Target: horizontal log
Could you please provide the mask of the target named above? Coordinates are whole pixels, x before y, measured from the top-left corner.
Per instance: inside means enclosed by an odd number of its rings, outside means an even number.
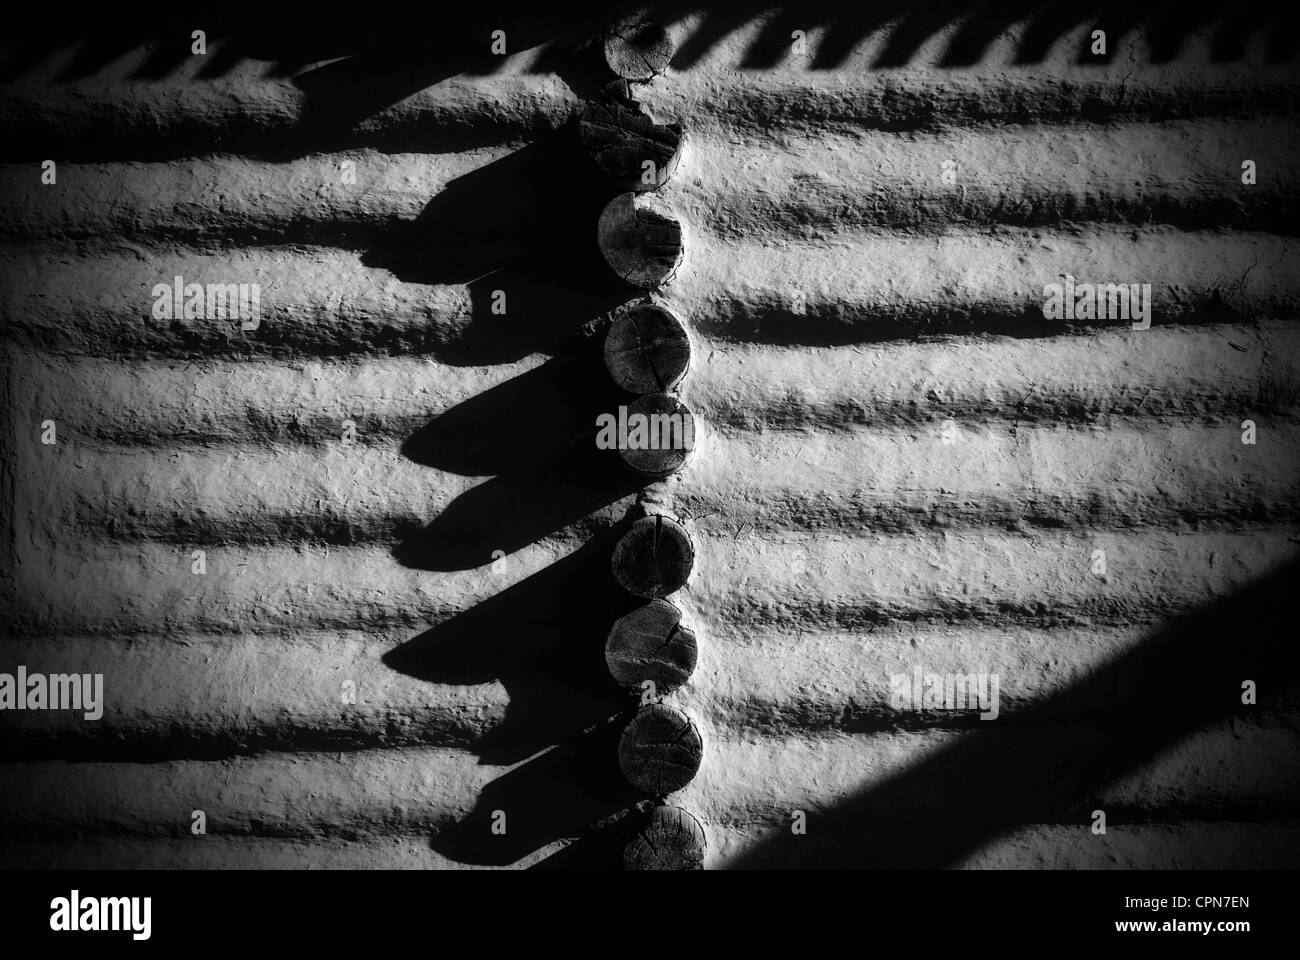
[[[50,629],[78,632],[165,633],[188,629],[218,633],[239,633],[247,630],[362,629],[376,628],[414,635],[428,626],[470,608],[512,584],[549,566],[567,547],[541,543],[510,558],[501,576],[486,569],[436,575],[401,566],[384,547],[303,548],[268,546],[252,548],[209,546],[205,550],[203,575],[193,572],[197,561],[188,545],[137,544],[126,548],[91,543],[78,550],[31,555],[15,580],[23,588],[11,630]],[[62,588],[44,579],[49,575],[64,578]]]
[[[37,165],[8,165],[0,168],[0,184],[14,199],[0,220],[0,237],[15,242],[73,244],[93,238],[148,244],[182,243],[204,245],[307,243],[361,250],[381,242],[386,232],[415,220],[434,197],[456,182],[511,154],[518,144],[439,155],[382,153],[362,151],[320,155],[279,163],[226,156],[190,158],[165,163],[60,164],[55,185],[41,184]]]
[[[913,622],[957,621],[1024,624],[1149,623],[1232,592],[1298,556],[1293,538],[1283,530],[1245,534],[1199,534],[1147,531],[1138,534],[1098,532],[1085,536],[1044,532],[1034,537],[990,540],[986,531],[891,537],[811,537],[751,541],[752,549],[740,549],[740,538],[702,530],[696,536],[696,565],[715,573],[691,585],[691,599],[723,620],[796,632],[808,625],[857,631],[899,620]],[[1107,576],[1092,574],[1097,549],[1106,553]]]
[[[1269,418],[1292,415],[1300,399],[1300,327],[1263,324],[1257,327],[1173,328],[1138,331],[1099,331],[1090,336],[1035,339],[965,339],[957,350],[948,341],[883,344],[867,349],[788,348],[776,351],[761,346],[708,341],[708,376],[692,380],[688,395],[703,417],[716,427],[741,431],[913,427],[933,426],[946,419],[981,422],[1010,421],[1020,426],[1040,421],[1111,426],[1146,418],[1238,422],[1242,410],[1268,411]]]
[[[407,638],[390,632],[301,630],[283,635],[177,633],[166,637],[77,636],[5,639],[0,645],[0,672],[103,674],[103,716],[91,722],[75,709],[6,712],[5,759],[214,759],[259,751],[314,752],[429,746],[480,748],[493,739],[526,746],[573,735],[563,710],[553,724],[515,724],[510,705],[562,694],[573,715],[625,708],[593,684],[557,678],[564,664],[545,650],[526,673],[520,651],[509,646],[480,673],[424,679],[393,668],[382,655]],[[719,730],[755,732],[770,737],[941,728],[978,729],[977,709],[918,711],[893,701],[895,676],[910,681],[913,670],[942,675],[998,674],[999,727],[1031,722],[1016,715],[1038,701],[1056,696],[1114,658],[1137,651],[1152,631],[1141,627],[1043,627],[901,624],[855,633],[811,626],[796,634],[716,617],[701,611],[707,630],[697,675],[677,695]],[[1264,726],[1294,725],[1300,713],[1300,693],[1260,676],[1257,703],[1247,715]],[[1105,718],[1120,691],[1111,687],[1061,705],[1052,722]],[[657,685],[659,694],[672,692],[681,676]],[[437,648],[424,659],[427,667],[437,671]],[[1235,679],[1224,694],[1237,692]]]
[[[1033,627],[961,623],[891,624],[856,631],[819,627],[792,629],[781,623],[761,630],[750,623],[717,616],[705,619],[700,630],[707,631],[696,676],[688,687],[689,703],[722,727],[757,731],[774,738],[796,730],[809,734],[854,733],[951,727],[975,732],[995,722],[978,718],[989,709],[957,695],[957,677],[990,695],[992,680],[980,681],[979,674],[997,674],[997,728],[1025,724],[1041,726],[1083,719],[1104,722],[1122,695],[1131,695],[1143,680],[1136,675],[1123,682],[1086,684],[1090,676],[1121,656],[1138,655],[1158,630],[1151,625]],[[1267,725],[1294,726],[1300,713],[1300,693],[1275,678],[1224,678],[1218,691],[1227,705],[1239,701],[1243,679],[1256,679],[1258,702],[1241,715]],[[923,699],[929,683],[952,682],[955,709],[930,709],[913,701],[914,682],[921,684]],[[1053,697],[1051,711],[1038,715],[1024,712]]]
[[[1075,822],[1089,826],[1093,808],[1109,809],[1116,820],[1161,820],[1174,810],[1187,819],[1214,819],[1230,809],[1237,817],[1290,817],[1299,810],[1292,785],[1300,771],[1299,730],[1286,728],[1253,729],[1243,738],[1222,727],[1199,732],[1107,786],[1080,782],[1076,801],[1064,808],[1037,797],[1054,795],[1059,781],[1074,783],[1073,752],[1086,750],[1115,736],[1101,728],[1066,726],[1043,729],[1001,728],[964,736],[998,737],[1007,755],[1032,752],[1031,745],[1059,744],[1057,770],[1026,769],[1020,781],[990,783],[977,767],[958,764],[936,770],[943,783],[932,792],[910,791],[907,805],[872,813],[878,824],[933,826],[937,823],[974,825],[997,818],[997,806],[1038,813],[1030,822]],[[837,812],[845,802],[883,786],[891,777],[941,755],[943,748],[965,735],[950,730],[799,739],[791,736],[720,742],[710,737],[698,777],[673,798],[703,821],[728,828],[759,824],[789,828],[792,810],[805,810],[811,834],[819,822],[842,831],[850,814]]]
[[[466,821],[488,784],[507,777],[507,768],[480,765],[471,753],[431,748],[327,755],[273,755],[213,761],[174,761],[148,764],[35,762],[9,762],[2,767],[8,781],[22,785],[0,797],[10,840],[38,824],[44,836],[191,838],[192,810],[205,811],[209,837],[340,840],[433,837]],[[835,806],[962,735],[931,731],[921,734],[730,740],[710,738],[699,775],[674,798],[720,837],[746,826],[788,826],[792,809],[805,810],[813,834],[820,824],[844,829]],[[1080,794],[1078,822],[1088,824],[1093,802],[1119,820],[1162,820],[1174,813],[1190,819],[1296,815],[1292,789],[1300,757],[1295,730],[1260,730],[1243,739],[1217,730],[1199,734],[1108,788]],[[1037,789],[1032,777],[1019,784],[985,783],[974,768],[951,772],[962,788],[923,798],[887,817],[890,825],[931,827],[933,817],[951,825],[979,825],[991,800],[964,803],[979,791],[999,791],[1008,802],[1019,803]],[[547,794],[487,793],[507,805],[507,818],[550,817],[563,820]],[[1026,742],[1058,741],[1065,748],[1089,741],[1097,730],[1010,730],[996,734]],[[549,782],[544,788],[557,797],[584,790],[582,785]],[[1068,823],[1060,811],[1044,809],[1048,823]]]
[[[308,252],[252,248],[223,254],[192,252],[147,257],[143,253],[89,258],[25,256],[0,262],[0,275],[5,281],[7,337],[32,340],[78,354],[174,353],[187,356],[267,355],[426,352],[454,342],[470,323],[472,304],[466,286],[401,284],[386,270],[364,266],[358,254],[324,249]],[[180,275],[186,284],[259,284],[258,327],[244,331],[241,319],[153,319],[156,286],[173,282]]]
[[[671,180],[660,190],[688,220],[716,237],[735,240],[832,237],[861,230],[947,231],[955,226],[1058,227],[1062,221],[1175,225],[1195,230],[1223,226],[1293,234],[1297,201],[1286,145],[1300,129],[1274,120],[1012,127],[919,134],[902,141],[893,133],[737,144],[721,136],[695,138],[690,149],[691,176]],[[0,215],[0,237],[17,242],[38,241],[72,247],[94,240],[144,244],[309,244],[359,250],[382,246],[395,229],[409,229],[427,208],[435,215],[463,185],[493,175],[494,165],[510,159],[512,177],[550,178],[546,156],[513,143],[438,155],[347,151],[277,163],[225,156],[147,163],[63,163],[55,185],[43,184],[38,163],[0,165],[0,186],[11,199]],[[477,246],[490,253],[496,207],[484,207],[485,224],[440,218],[421,240],[432,249]],[[642,157],[634,151],[622,189],[647,189],[640,182]],[[1241,163],[1254,160],[1259,181],[1243,186]],[[649,154],[667,179],[677,161]],[[517,203],[510,213],[512,225],[526,214]]]
[[[760,538],[695,523],[693,533],[697,567],[711,574],[690,584],[689,596],[715,617],[753,628],[862,630],[892,622],[941,622],[954,619],[1001,624],[1150,623],[1242,587],[1297,554],[1290,529],[1231,533],[1099,531],[1085,535],[1045,531],[1036,536],[990,540],[987,530],[864,536]],[[541,542],[509,557],[500,575],[490,568],[435,574],[397,564],[386,547],[248,546],[206,546],[206,575],[195,575],[190,545],[91,542],[29,553],[16,578],[19,602],[11,630],[140,633],[380,629],[412,633],[465,611],[535,573],[558,590],[573,591],[580,581],[566,579],[567,566],[551,564],[574,552],[575,544]],[[563,610],[538,609],[523,618],[562,623]],[[1092,573],[1097,549],[1106,552],[1107,576]],[[599,639],[612,617],[597,632],[595,661],[600,662]],[[595,562],[582,576],[601,574]]]
[[[70,831],[180,838],[191,835],[192,811],[201,809],[206,814],[208,834],[290,838],[392,836],[434,832],[464,815],[495,771],[477,765],[471,753],[433,749],[411,751],[371,751],[333,756],[276,755],[213,761],[173,761],[151,764],[13,762],[5,765],[5,773],[23,785],[0,800],[10,834],[37,831],[48,837]]]
[[[296,839],[205,836],[179,839],[157,839],[140,837],[83,839],[76,842],[6,842],[0,837],[0,866],[7,868],[73,869],[280,870],[450,870],[474,868],[431,850],[427,837],[368,837],[362,840],[324,838]],[[566,841],[557,841],[508,866],[526,868],[544,861],[564,847]]]
[[[777,344],[864,344],[928,334],[1001,333],[1034,337],[1106,327],[1128,329],[1132,320],[1046,319],[1044,288],[1068,273],[1083,282],[1151,284],[1151,326],[1232,322],[1294,312],[1300,297],[1300,247],[1286,238],[1254,233],[1135,231],[1100,227],[1044,237],[1038,231],[954,232],[941,237],[860,235],[835,243],[740,244],[692,234],[689,256],[664,292],[665,302],[696,330],[717,338]],[[8,338],[82,355],[161,353],[183,356],[269,356],[479,352],[519,350],[494,361],[519,359],[600,315],[601,310],[557,281],[496,280],[466,285],[403,282],[391,272],[343,250],[254,249],[224,254],[177,253],[76,257],[24,255],[0,262],[0,278],[5,281]],[[240,319],[154,319],[155,287],[179,276],[187,283],[260,284],[260,319],[255,329],[244,330]],[[488,299],[496,282],[525,301],[506,321],[488,323]],[[557,320],[555,303],[572,303],[575,312]],[[485,343],[490,333],[505,344]],[[593,285],[605,276],[593,269]]]
[[[1290,265],[1300,266],[1300,247],[1287,238],[1255,233],[1214,234],[1160,229],[1130,231],[1096,226],[1045,236],[1038,231],[1000,230],[994,234],[954,230],[939,237],[862,233],[828,242],[806,241],[762,246],[697,238],[680,273],[665,290],[665,300],[696,329],[719,338],[777,344],[864,344],[911,336],[974,333],[1040,336],[1099,327],[1130,328],[1132,321],[1057,320],[1044,317],[1045,287],[1069,275],[1088,283],[1151,283],[1152,325],[1217,323],[1252,312],[1285,315],[1294,312],[1298,294]]]
[[[1269,424],[1270,452],[1242,443],[1242,421],[1218,426],[1082,429],[1047,426],[960,425],[948,420],[890,432],[863,427],[846,432],[705,434],[683,482],[674,491],[677,510],[729,524],[732,530],[819,529],[833,526],[844,532],[952,531],[986,527],[1001,533],[1061,529],[1080,532],[1138,527],[1178,527],[1182,522],[1229,529],[1238,523],[1288,523],[1298,488],[1294,468],[1300,449],[1300,433],[1285,423]]]
[[[999,422],[1025,429],[1040,423],[1112,428],[1198,422],[1237,425],[1249,415],[1271,424],[1294,422],[1300,407],[1300,325],[1262,324],[1101,332],[1091,336],[1033,339],[965,340],[958,351],[946,342],[893,343],[857,351],[794,346],[774,352],[766,346],[710,340],[696,346],[708,356],[707,375],[692,379],[687,395],[699,414],[729,438],[776,431],[941,429],[946,419],[992,433]],[[73,441],[158,447],[192,444],[314,445],[339,443],[343,419],[354,420],[358,446],[403,442],[436,418],[483,393],[517,388],[519,396],[568,415],[563,399],[583,373],[563,366],[545,367],[540,357],[489,367],[450,366],[428,357],[374,358],[348,361],[220,364],[151,360],[130,362],[15,352],[6,369],[16,394],[32,417],[55,419]],[[513,424],[479,420],[473,430],[495,444],[519,442]],[[467,447],[472,438],[456,433],[451,439]]]
[[[67,82],[56,81],[63,64],[51,59],[32,71],[22,83],[0,87],[0,118],[32,138],[26,145],[11,139],[5,158],[39,162],[49,156],[103,160],[169,159],[215,152],[284,159],[286,154],[370,148],[388,152],[451,152],[534,137],[564,124],[579,101],[558,76],[528,73],[535,52],[505,59],[501,72],[489,79],[458,75],[430,85],[413,79],[391,98],[360,88],[356,80],[332,76],[327,65],[312,65],[295,76],[267,78],[267,64],[253,59],[238,60],[223,77],[196,77],[204,58],[186,58],[171,75],[148,82],[133,81],[131,75],[153,52],[148,47],[127,52],[91,76]],[[334,104],[333,111],[322,112],[321,101]]]
[[[830,524],[845,534],[965,533],[983,531],[1007,540],[1063,529],[1078,534],[1188,525],[1227,532],[1281,526],[1297,518],[1300,484],[1293,467],[1300,454],[1300,426],[1245,410],[1239,416],[1257,418],[1257,444],[1243,445],[1240,421],[1218,425],[1122,426],[1106,430],[1032,425],[932,423],[906,429],[758,433],[735,430],[705,437],[672,491],[677,507],[724,536],[771,539]],[[443,516],[516,489],[521,496],[541,483],[526,471],[506,478],[478,479],[432,468],[401,455],[395,441],[345,444],[343,420],[334,422],[335,439],[305,446],[106,446],[82,435],[78,421],[58,419],[60,446],[42,446],[37,428],[46,415],[36,407],[17,472],[31,528],[62,542],[70,536],[131,542],[151,541],[195,548],[223,544],[396,544],[427,528],[472,542],[506,523],[456,525]],[[594,480],[589,498],[577,477],[552,486],[560,511],[543,504],[509,507],[520,520],[556,518],[554,527],[537,527],[538,535],[570,542],[619,517],[617,489]],[[512,553],[522,543],[503,538],[493,548]],[[594,439],[585,437],[583,450],[595,455]]]
[[[102,718],[89,722],[78,710],[6,711],[6,752],[9,757],[104,759],[206,759],[267,750],[305,752],[415,746],[470,746],[504,723],[510,696],[498,678],[475,684],[432,684],[388,667],[381,658],[395,638],[386,633],[301,631],[286,637],[239,635],[218,637],[186,634],[142,642],[111,636],[7,639],[0,643],[0,671],[13,675],[20,664],[31,674],[103,674]]]
[[[1058,229],[1064,224],[1112,223],[1165,224],[1195,230],[1218,224],[1240,230],[1265,230],[1293,236],[1300,198],[1290,172],[1294,164],[1286,145],[1300,138],[1300,127],[1269,121],[1182,122],[1060,125],[1014,124],[991,129],[950,129],[901,137],[894,131],[830,134],[756,142],[699,136],[691,146],[690,176],[671,181],[662,190],[688,221],[713,235],[736,240],[834,239],[860,231],[902,230],[941,235],[955,228],[1006,226]],[[1255,161],[1256,183],[1242,184],[1244,160]]]

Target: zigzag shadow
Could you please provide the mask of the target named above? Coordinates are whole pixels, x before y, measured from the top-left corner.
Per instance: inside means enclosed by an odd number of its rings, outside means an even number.
[[[369,147],[391,152],[448,153],[502,145],[534,134],[537,122],[512,111],[482,122],[456,122],[454,114],[430,127],[418,121],[420,110],[368,127],[372,118],[457,76],[482,77],[521,67],[517,59],[491,54],[492,30],[506,29],[511,53],[535,51],[526,73],[554,75],[580,98],[591,98],[608,78],[595,41],[618,15],[639,11],[675,31],[679,43],[673,69],[686,72],[737,31],[754,25],[738,64],[741,70],[764,70],[784,62],[790,54],[793,30],[808,34],[810,70],[895,69],[922,63],[939,70],[967,69],[988,60],[992,49],[1003,51],[1014,65],[1037,65],[1063,54],[1082,67],[1100,67],[1131,58],[1139,48],[1120,42],[1135,33],[1145,41],[1151,64],[1169,64],[1184,56],[1194,31],[1206,35],[1211,61],[1260,63],[1258,46],[1271,63],[1293,62],[1299,41],[1297,10],[1281,6],[1262,10],[1243,1],[1227,7],[1204,0],[1116,4],[1103,2],[996,0],[974,5],[957,2],[850,4],[842,0],[813,0],[797,5],[747,0],[709,4],[672,0],[642,5],[620,0],[596,15],[582,4],[503,5],[423,12],[370,4],[365,18],[304,18],[239,3],[201,17],[212,48],[195,77],[199,82],[217,80],[250,61],[262,65],[266,80],[291,82],[303,96],[298,123],[269,128],[258,116],[230,114],[209,144],[196,143],[186,117],[162,125],[83,122],[66,129],[37,110],[21,118],[8,158],[25,161],[54,156],[100,161],[181,159],[212,150],[284,162],[322,152]],[[128,80],[149,82],[192,71],[191,34],[197,23],[190,11],[152,2],[125,17],[115,8],[69,17],[62,11],[51,24],[25,24],[22,34],[0,49],[0,85],[33,82],[37,69],[53,70],[55,84],[84,81],[145,48],[149,52]],[[1090,25],[1107,29],[1109,53],[1094,57],[1087,41]],[[1099,103],[1086,109],[1091,118],[1104,120],[1114,107]],[[1068,35],[1077,46],[1072,52],[1059,46]]]
[[[364,258],[408,282],[469,284],[473,312],[457,352],[443,355],[479,365],[550,350],[552,359],[449,410],[407,439],[401,451],[409,460],[463,475],[492,477],[456,499],[425,529],[406,537],[393,551],[400,563],[419,569],[446,571],[480,567],[560,530],[582,523],[596,532],[583,546],[552,565],[414,638],[383,657],[388,667],[434,683],[473,684],[499,680],[509,696],[504,719],[474,746],[484,764],[524,763],[488,786],[463,822],[433,838],[434,849],[463,862],[510,864],[553,841],[621,820],[639,799],[617,772],[613,740],[628,699],[604,668],[603,641],[611,623],[638,603],[616,586],[609,566],[614,542],[624,527],[599,512],[643,486],[612,454],[595,446],[595,419],[620,395],[602,367],[599,337],[609,310],[639,294],[607,270],[595,244],[595,223],[614,188],[592,189],[594,171],[571,128],[559,131],[453,182],[436,196],[416,222]],[[606,851],[605,844],[570,844],[564,860]],[[491,829],[498,810],[511,819],[504,834]]]
[[[490,783],[465,819],[434,837],[433,848],[462,863],[509,865],[559,839],[585,835],[586,840],[566,850],[564,864],[608,855],[610,833],[601,827],[620,820],[643,800],[616,770],[616,739],[629,711],[628,695],[615,684],[604,665],[603,643],[610,624],[640,603],[617,587],[609,567],[612,547],[625,525],[610,525],[568,556],[399,646],[382,658],[390,668],[428,682],[461,685],[500,681],[509,698],[503,719],[473,746],[482,763],[498,765],[526,762]],[[507,813],[507,832],[501,836],[491,830],[495,810]]]
[[[485,789],[470,815],[433,839],[435,849],[464,863],[511,864],[556,840],[583,834],[587,841],[566,846],[561,863],[598,862],[609,853],[611,832],[599,825],[620,822],[639,800],[615,769],[611,727],[627,708],[627,695],[615,685],[604,666],[603,643],[610,624],[639,603],[616,586],[610,567],[613,544],[626,526],[604,510],[644,486],[609,452],[595,449],[595,413],[616,398],[618,392],[595,361],[599,340],[590,337],[574,350],[456,406],[407,439],[402,452],[413,461],[466,475],[496,474],[458,498],[426,528],[411,535],[393,550],[399,562],[418,569],[455,570],[479,567],[560,530],[583,524],[592,535],[581,547],[547,567],[390,651],[382,660],[391,668],[429,682],[451,684],[502,683],[508,698],[504,719],[473,746],[484,764],[513,764],[532,757]],[[494,833],[492,817],[500,809],[510,818],[506,834]]]
[[[573,52],[619,17],[640,11],[665,26],[702,14],[699,24],[681,39],[674,67],[689,70],[733,32],[763,17],[763,24],[748,45],[741,65],[752,70],[773,66],[788,50],[794,28],[822,35],[812,61],[815,70],[839,68],[858,45],[888,30],[888,39],[872,69],[900,67],[916,61],[925,43],[949,26],[957,29],[936,66],[965,67],[979,63],[999,36],[1023,23],[1015,63],[1038,64],[1064,35],[1085,25],[1106,23],[1110,40],[1140,29],[1151,44],[1153,63],[1170,62],[1193,30],[1212,26],[1211,55],[1219,63],[1242,59],[1251,35],[1263,36],[1274,62],[1290,61],[1297,49],[1296,11],[1281,6],[1265,9],[1246,3],[1230,6],[1199,0],[1114,3],[1071,0],[989,0],[975,5],[952,0],[916,4],[897,0],[865,6],[838,0],[809,0],[796,6],[767,0],[706,3],[678,0],[644,3],[616,0],[594,15],[589,5],[500,3],[421,11],[402,5],[370,4],[366,19],[310,18],[245,2],[204,13],[201,25],[216,50],[199,75],[203,80],[223,77],[247,58],[268,63],[270,78],[292,77],[308,96],[311,121],[338,130],[454,75],[494,75],[507,60],[491,52],[492,30],[505,29],[510,53],[539,50],[531,72],[562,74]],[[0,82],[15,82],[44,60],[76,45],[78,50],[59,72],[62,83],[85,79],[142,43],[152,44],[154,50],[132,79],[160,81],[180,69],[190,56],[190,32],[198,25],[192,12],[159,2],[133,6],[131,19],[114,10],[89,10],[46,23],[27,23],[20,39],[0,53]],[[1079,52],[1079,63],[1107,63],[1107,57],[1093,58],[1083,46]],[[582,97],[590,94],[580,83],[573,89]]]
[[[595,417],[618,400],[618,393],[600,361],[601,342],[594,336],[578,350],[570,350],[456,405],[410,435],[402,445],[401,454],[412,462],[464,476],[481,477],[526,470],[560,450],[587,440],[586,447],[594,449]]]
[[[647,809],[649,801],[627,784],[617,766],[616,747],[628,715],[619,714],[598,720],[487,784],[468,815],[430,840],[432,849],[458,862],[479,865],[504,866],[515,864],[562,839],[569,843],[532,864],[533,869],[614,868],[638,818],[634,815]],[[494,833],[491,826],[498,811],[506,816],[506,833]]]
[[[407,532],[393,552],[401,564],[418,570],[449,571],[477,568],[563,530],[579,534],[601,528],[603,511],[639,490],[646,482],[627,471],[614,452],[596,449],[596,415],[618,403],[619,393],[596,358],[601,347],[598,337],[590,337],[573,350],[457,405],[408,437],[401,451],[411,461],[462,475],[491,477],[458,497],[424,529]]]
[[[606,528],[572,553],[471,608],[452,616],[386,654],[382,661],[394,670],[431,683],[476,684],[499,680],[506,689],[510,700],[503,722],[475,747],[485,763],[513,763],[576,733],[620,708],[626,698],[605,670],[603,644],[610,625],[638,603],[615,585],[609,566],[613,543],[624,527],[621,522]]]

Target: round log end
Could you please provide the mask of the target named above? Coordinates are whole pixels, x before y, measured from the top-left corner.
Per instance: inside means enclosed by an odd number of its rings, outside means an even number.
[[[618,195],[611,200],[599,218],[597,239],[602,255],[612,270],[628,284],[646,290],[656,288],[671,278],[679,267],[684,256],[684,237],[681,223],[666,202],[656,194],[629,192]]]
[[[617,620],[608,634],[605,652],[607,665],[614,680],[631,693],[642,694],[646,680],[654,684],[655,695],[668,694],[682,686],[690,677],[697,663],[697,644],[694,631],[681,623],[682,613],[674,604],[662,599],[656,599]]]
[[[663,796],[685,787],[698,772],[703,756],[703,740],[693,720],[681,710],[664,704],[653,704],[641,708],[623,732],[618,749],[619,762],[624,775],[633,787],[650,795]]]
[[[640,394],[670,391],[687,375],[691,359],[691,343],[685,327],[673,313],[661,306],[649,303],[637,303],[624,308],[616,313],[606,336],[604,347],[604,360],[611,377],[619,387],[631,393]]]
[[[658,806],[651,810],[643,828],[626,846],[624,852],[624,868],[628,870],[702,870],[707,847],[706,834],[700,822],[686,810],[675,806]]]
[[[615,27],[607,36],[604,43],[604,54],[607,65],[618,76],[629,80],[648,81],[665,72],[674,54],[674,46],[666,30],[656,24],[647,22],[624,22]]]
[[[681,401],[672,395],[660,393],[642,396],[627,407],[627,436],[620,441],[619,455],[631,470],[648,479],[663,479],[683,469],[689,461],[695,446],[696,427],[694,413]]]
[[[686,584],[694,562],[694,547],[685,527],[670,518],[656,515],[642,518],[634,522],[618,541],[613,551],[612,568],[616,581],[631,594],[649,599],[666,597]]]
[[[583,146],[600,169],[624,190],[647,191],[656,189],[670,179],[680,162],[684,138],[680,127],[675,124],[657,124],[634,103],[611,99],[604,101],[588,101],[582,107],[578,117],[578,134]]]

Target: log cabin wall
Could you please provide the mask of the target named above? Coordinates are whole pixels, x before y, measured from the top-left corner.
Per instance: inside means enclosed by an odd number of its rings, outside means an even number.
[[[579,147],[570,118],[606,84],[578,14],[560,30],[506,19],[310,29],[257,13],[10,47],[0,70],[3,326],[4,672],[103,674],[103,712],[6,710],[0,770],[0,862],[6,866],[435,868],[611,865],[647,800],[619,777],[616,743],[630,706],[604,666],[605,632],[633,606],[610,579],[609,552],[631,509],[649,502],[683,520],[697,555],[689,585],[672,598],[699,639],[699,665],[671,702],[699,724],[705,752],[696,778],[670,798],[704,825],[708,866],[1295,867],[1300,860],[1300,738],[1293,620],[1300,454],[1295,33],[1242,5],[874,5],[870,13],[810,5],[651,8],[676,49],[669,69],[634,94],[656,121],[684,129],[682,162],[656,194],[683,222],[685,260],[653,298],[684,321],[694,350],[681,393],[702,425],[687,469],[653,485],[594,454],[584,433],[618,398],[598,357],[603,316],[639,294],[614,282],[595,251],[596,219],[614,193]],[[1044,315],[1046,285],[1151,284],[1150,321]],[[256,321],[188,315],[154,288],[189,283],[256,286]],[[998,718],[911,702],[929,676],[997,675]]]

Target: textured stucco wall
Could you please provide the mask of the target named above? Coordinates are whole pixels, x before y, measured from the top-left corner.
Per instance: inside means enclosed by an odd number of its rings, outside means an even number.
[[[968,63],[951,64],[962,16],[840,30],[816,8],[721,19],[691,11],[664,17],[681,53],[671,69],[638,94],[657,119],[686,127],[683,164],[661,192],[685,223],[687,259],[659,296],[689,325],[696,352],[684,395],[706,426],[691,466],[649,493],[688,522],[699,560],[679,603],[700,637],[700,666],[674,701],[693,715],[707,739],[702,770],[673,800],[699,817],[709,833],[709,866],[1290,867],[1300,863],[1300,742],[1291,602],[1300,500],[1300,249],[1295,242],[1298,75],[1263,21],[1221,55],[1223,14],[1188,30],[1172,57],[1143,29],[1112,29],[1108,58],[1084,57],[1100,12],[1060,18],[1037,62],[1019,62],[1035,19],[1008,17]],[[3,399],[4,621],[0,669],[105,674],[103,719],[50,711],[1,713],[0,862],[7,865],[413,867],[606,863],[630,796],[613,765],[620,702],[602,673],[604,632],[627,604],[608,583],[609,546],[639,484],[565,444],[614,400],[589,337],[564,337],[635,292],[611,290],[591,252],[607,189],[575,150],[568,118],[591,87],[534,45],[468,73],[396,83],[382,71],[337,81],[314,64],[277,72],[265,58],[186,55],[140,78],[182,30],[76,66],[77,48],[55,49],[0,86]],[[889,677],[920,667],[935,673],[998,672],[1002,714],[996,722],[892,707]],[[1151,283],[1153,324],[1044,319],[1041,289],[1064,273],[1095,282]],[[152,317],[153,285],[185,281],[260,284],[262,323]],[[770,37],[787,38],[760,68],[751,51]],[[505,318],[484,310],[486,292],[509,294]],[[1259,683],[1259,704],[1240,704],[1242,680]],[[487,829],[495,809],[508,814],[506,837]],[[207,835],[191,835],[191,811],[206,811]],[[1107,835],[1091,832],[1093,810],[1107,810]]]

